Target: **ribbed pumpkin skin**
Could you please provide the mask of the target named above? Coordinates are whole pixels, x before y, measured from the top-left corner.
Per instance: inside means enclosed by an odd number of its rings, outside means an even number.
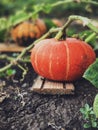
[[[94,62],[96,57],[94,52],[90,45],[82,41],[78,40],[74,38],[68,38],[64,41],[57,41],[56,39],[52,38],[53,39],[48,39],[40,41],[32,50],[31,56],[31,60],[32,66],[33,66],[35,71],[40,75],[48,79],[60,81],[73,81],[78,79],[82,76],[84,72],[87,68],[88,66]]]
[[[46,29],[47,31],[46,26],[43,20],[39,19],[37,19],[37,20],[33,22],[25,21],[21,23],[12,29],[11,34],[13,40],[18,44],[23,46],[27,46],[35,40],[42,36],[46,31]]]

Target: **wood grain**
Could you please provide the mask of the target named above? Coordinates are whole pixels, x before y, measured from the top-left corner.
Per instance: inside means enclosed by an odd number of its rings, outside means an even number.
[[[53,95],[57,94],[61,95],[68,94],[74,94],[75,87],[72,83],[68,83],[60,82],[52,81],[45,79],[42,77],[38,76],[36,80],[35,81],[35,82],[32,87],[31,90],[38,93],[43,94],[52,94]]]
[[[13,43],[0,43],[0,52],[20,52],[24,49],[26,48]]]

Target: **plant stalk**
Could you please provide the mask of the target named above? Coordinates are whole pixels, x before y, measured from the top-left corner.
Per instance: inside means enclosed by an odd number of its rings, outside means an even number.
[[[24,49],[20,54],[20,55],[17,56],[16,59],[12,60],[11,61],[9,64],[2,68],[0,68],[0,73],[5,71],[10,68],[14,65],[16,65],[19,60],[20,62],[20,60],[26,53],[27,52],[33,48],[38,42],[48,37],[53,33],[57,32],[62,28],[51,28],[49,31],[40,38],[33,43],[29,46]]]
[[[77,15],[73,15],[69,16],[69,17],[67,21],[61,29],[57,34],[55,37],[55,39],[59,40],[60,39],[67,28],[73,21],[78,20],[82,21],[83,26],[86,26],[92,30],[93,32],[98,33],[98,29],[91,23],[91,20],[85,17],[84,17]]]
[[[63,34],[63,31],[64,33],[66,29],[73,21],[78,20],[82,21],[83,25],[88,27],[89,28],[94,32],[98,34],[98,29],[96,29],[96,28],[91,22],[89,18],[88,20],[88,18],[76,15],[72,15],[71,17],[70,15],[67,21],[64,25],[65,26],[63,26],[60,28],[52,28],[45,34],[40,38],[33,43],[29,46],[24,49],[20,54],[20,55],[17,56],[15,60],[11,61],[8,65],[0,69],[0,72],[3,72],[10,68],[12,66],[18,64],[18,62],[26,53],[27,52],[33,48],[38,42],[48,37],[52,34],[56,32],[58,32],[56,36],[55,37],[57,40],[61,38]]]
[[[96,35],[95,31],[94,33],[93,33],[85,39],[85,42],[89,43]]]

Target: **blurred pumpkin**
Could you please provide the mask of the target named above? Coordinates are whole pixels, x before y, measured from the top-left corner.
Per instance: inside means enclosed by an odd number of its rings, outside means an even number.
[[[55,18],[51,20],[53,21],[52,22],[58,27],[61,27],[63,24],[63,22],[60,22],[62,21]]]
[[[46,26],[43,20],[39,19],[36,19],[36,20],[32,22],[33,21],[25,21],[19,24],[12,28],[14,29],[11,30],[11,34],[12,38],[18,45],[23,46],[27,46],[29,45],[34,41],[42,36],[47,30]]]

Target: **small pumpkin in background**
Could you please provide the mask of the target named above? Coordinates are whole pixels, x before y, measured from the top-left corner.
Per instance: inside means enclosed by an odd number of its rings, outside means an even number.
[[[41,41],[35,45],[36,46],[32,49],[31,58],[31,62],[34,69],[38,74],[48,79],[54,80],[57,81],[73,81],[78,79],[82,77],[83,74],[88,67],[88,66],[94,62],[96,58],[95,53],[90,45],[86,43],[85,42],[75,38],[66,38],[66,40],[57,40],[54,38],[49,38],[51,39],[46,39]]]
[[[18,45],[22,46],[26,46],[30,45],[33,41],[41,37],[47,30],[46,26],[43,20],[39,19],[36,19],[36,20],[32,22],[33,21],[25,21],[17,25],[11,30],[11,34],[12,38]]]
[[[52,22],[58,27],[61,27],[63,24],[64,23],[60,20],[55,18],[53,20],[52,18]]]
[[[37,19],[34,21],[25,21],[17,25],[11,30],[11,34],[12,38],[18,45],[23,46],[27,46],[29,45],[34,41],[39,38],[45,33],[52,27],[58,27],[62,26],[61,20],[60,22],[58,19],[51,19],[53,20],[49,19],[45,20]]]

